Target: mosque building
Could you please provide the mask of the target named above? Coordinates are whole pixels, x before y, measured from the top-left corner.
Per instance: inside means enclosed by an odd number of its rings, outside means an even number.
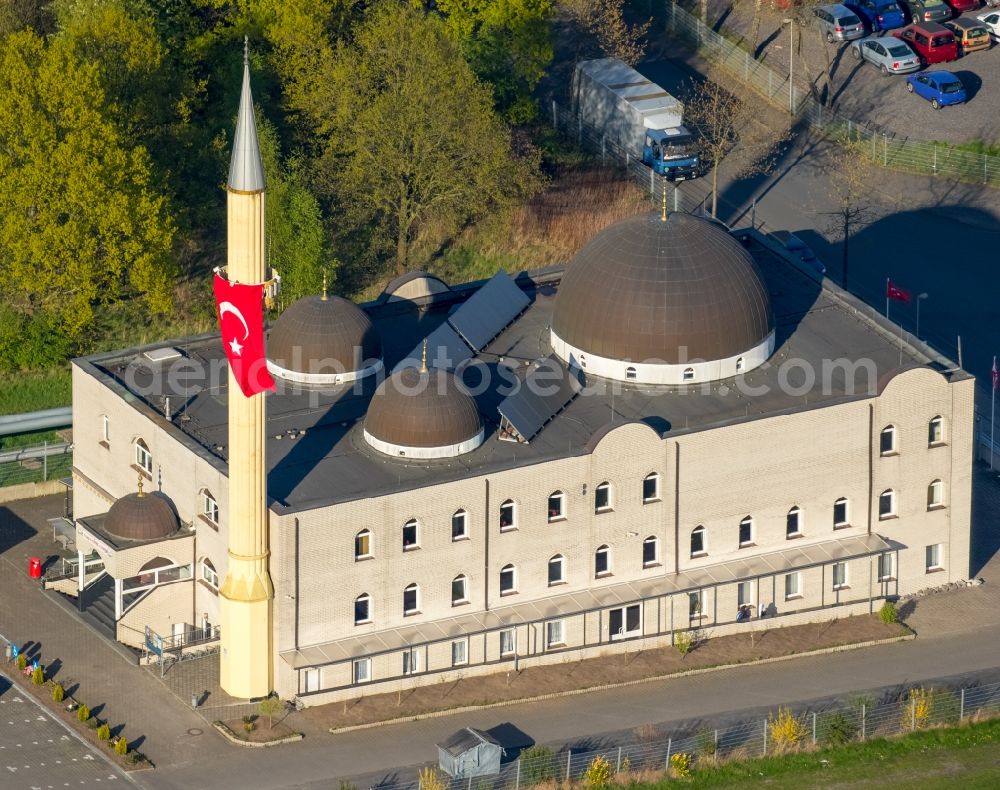
[[[378,298],[362,306],[325,293],[298,299],[267,330],[267,365],[278,390],[246,399],[232,384],[218,333],[93,355],[73,362],[74,510],[81,573],[72,585],[83,606],[106,600],[110,636],[137,649],[220,643],[223,687],[235,696],[280,695],[310,705],[494,672],[666,645],[689,628],[717,635],[753,628],[763,612],[772,627],[875,612],[884,599],[968,577],[969,561],[974,378],[825,279],[821,282],[755,234],[745,238],[706,218],[663,211],[628,218],[600,232],[567,265],[458,285],[418,271],[392,281]],[[262,283],[270,273],[262,256],[266,184],[257,147],[247,69],[229,184],[229,276]]]

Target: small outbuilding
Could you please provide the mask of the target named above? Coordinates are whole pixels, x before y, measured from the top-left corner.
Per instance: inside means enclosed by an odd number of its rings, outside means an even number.
[[[488,733],[469,727],[458,731],[438,745],[440,769],[452,778],[463,779],[481,776],[499,775],[504,750],[498,741]]]

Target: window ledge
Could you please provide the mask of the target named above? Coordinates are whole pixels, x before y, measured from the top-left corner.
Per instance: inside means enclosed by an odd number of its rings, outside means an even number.
[[[565,580],[554,581],[548,582],[548,587],[555,587],[567,584],[568,582]]]
[[[660,567],[662,567],[662,563],[658,562],[649,562],[643,564],[643,568],[646,569]]]
[[[851,586],[848,584],[841,585],[834,585],[832,589],[836,592],[846,590],[850,590]]]
[[[451,604],[453,608],[467,605],[471,604],[469,600],[463,599],[464,600],[454,601]]]
[[[878,520],[881,521],[887,521],[892,520],[898,518],[898,515],[894,513],[889,513],[891,514],[879,515]]]
[[[854,525],[850,523],[842,523],[838,524],[836,522],[833,526],[833,530],[840,530],[849,528]]]
[[[501,526],[499,531],[502,533],[517,531],[517,527],[512,525],[510,526]]]
[[[804,537],[804,533],[800,532],[790,534],[786,534],[786,540],[800,539]]]
[[[547,645],[546,650],[564,649],[567,646],[565,642],[555,642]]]
[[[500,592],[500,597],[501,597],[511,596],[516,594],[519,592],[516,590],[506,590],[508,591],[504,591]]]
[[[132,470],[138,473],[146,479],[152,482],[152,474],[142,467],[137,464],[131,464],[130,467]]]
[[[946,509],[946,504],[936,504],[934,505],[929,505],[927,508],[928,512]]]
[[[355,626],[361,626],[368,625],[372,624],[373,621],[370,619],[364,619],[366,620],[355,621]]]
[[[795,594],[793,595],[786,595],[785,598],[786,601],[799,600],[805,597],[801,594]]]
[[[219,530],[219,525],[204,514],[199,513],[198,516],[199,520],[214,530],[218,532]]]
[[[470,540],[470,535],[462,535],[458,536],[452,536],[452,542],[460,542]]]
[[[613,572],[609,571],[603,571],[605,572],[595,573],[595,579],[601,579],[607,578],[613,576]]]
[[[355,556],[355,562],[362,562],[369,561],[375,559],[373,555],[367,554],[369,555]]]
[[[932,573],[942,572],[946,569],[944,567],[936,566],[935,567],[927,568],[925,572],[929,574]]]
[[[566,516],[548,516],[548,523],[555,523],[564,521],[568,520]]]
[[[934,448],[947,446],[947,441],[938,441],[936,442],[930,442],[928,445],[928,449],[932,449]]]
[[[420,615],[422,612],[419,610],[412,610],[414,611],[404,612],[404,617],[410,617]]]
[[[108,441],[104,440],[100,440],[99,445],[104,448],[110,450],[110,444]]]
[[[599,515],[611,512],[614,512],[614,508],[609,506],[607,507],[595,508],[595,514]]]
[[[655,498],[643,499],[643,504],[651,504],[660,502],[663,500],[659,497],[653,497]]]
[[[403,552],[409,552],[419,550],[421,547],[418,545],[413,545],[409,546],[404,546],[403,548]]]
[[[739,544],[740,549],[756,547],[756,543],[752,541],[748,542],[744,542]]]
[[[895,576],[888,576],[884,577],[880,577],[878,580],[879,583],[883,583],[894,582],[897,580]]]

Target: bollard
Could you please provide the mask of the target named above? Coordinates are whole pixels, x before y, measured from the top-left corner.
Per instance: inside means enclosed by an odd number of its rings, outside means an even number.
[[[191,698],[191,708],[197,708],[199,703],[199,695],[195,693],[192,693]]]

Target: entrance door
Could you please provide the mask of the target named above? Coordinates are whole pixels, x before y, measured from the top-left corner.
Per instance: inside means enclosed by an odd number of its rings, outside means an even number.
[[[641,606],[637,604],[613,609],[609,611],[609,636],[611,641],[641,634]]]
[[[320,669],[309,669],[304,672],[304,693],[319,691],[320,681]]]
[[[180,646],[184,644],[186,640],[187,624],[185,623],[172,623],[172,634],[174,646]]]

